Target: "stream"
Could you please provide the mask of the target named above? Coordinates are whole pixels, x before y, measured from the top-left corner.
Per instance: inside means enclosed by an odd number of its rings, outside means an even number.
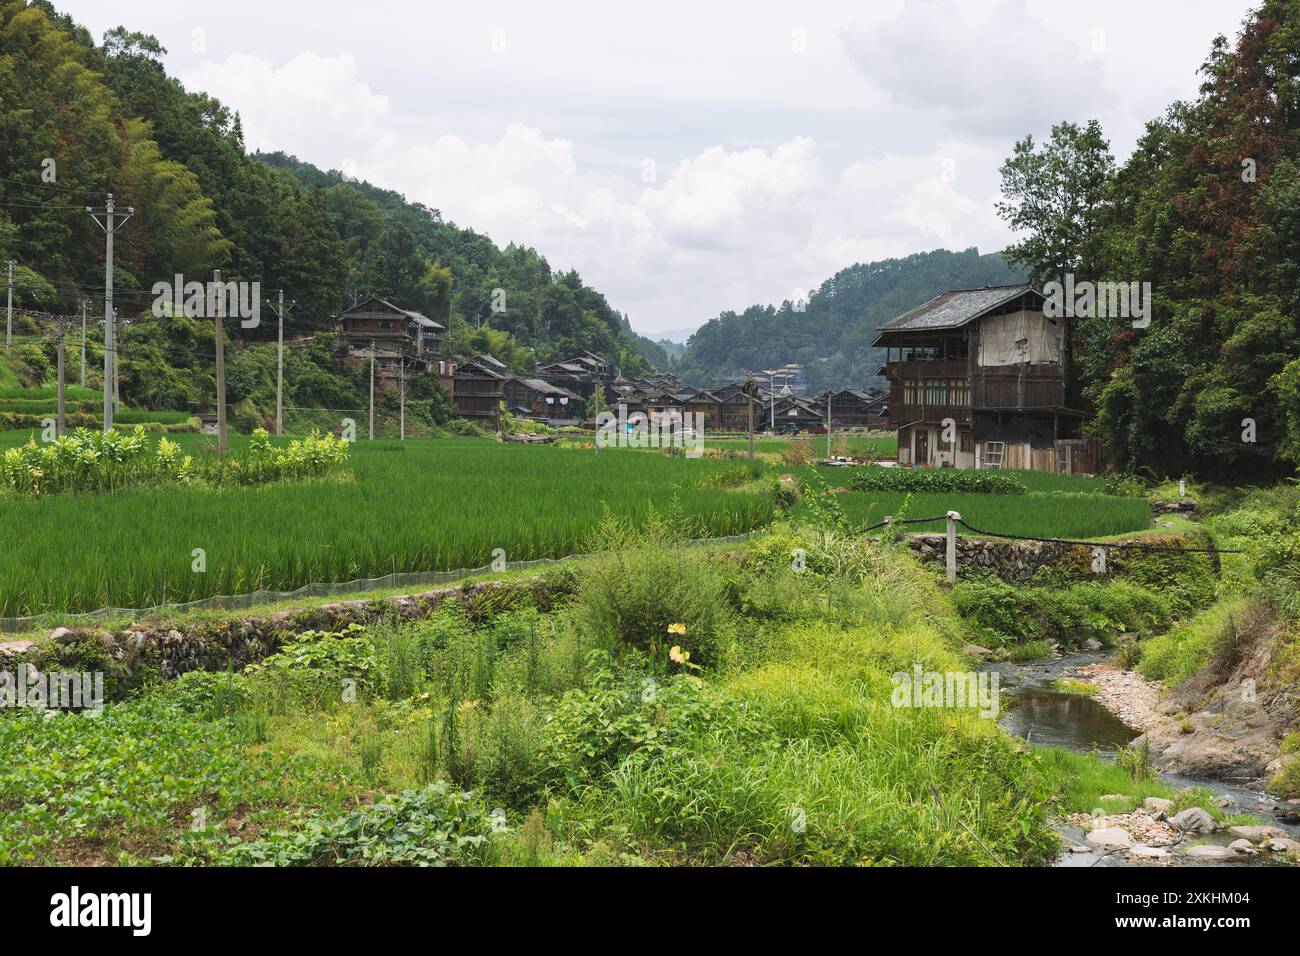
[[[1058,747],[1081,753],[1098,752],[1107,757],[1139,736],[1141,732],[1128,726],[1103,705],[1089,696],[1058,691],[1051,684],[1076,668],[1104,661],[1110,656],[1102,651],[1070,653],[1058,658],[1019,664],[1007,662],[990,663],[980,669],[998,673],[1003,700],[999,725],[1034,745]],[[1066,847],[1054,865],[1070,867],[1111,866],[1279,866],[1271,854],[1229,860],[1208,861],[1189,858],[1175,852],[1163,861],[1142,861],[1120,852],[1089,849],[1085,852],[1070,852],[1069,846],[1083,843],[1084,829],[1064,823],[1058,827]],[[1273,801],[1263,792],[1231,783],[1160,773],[1158,778],[1173,789],[1201,788],[1229,801],[1227,812],[1257,816],[1260,822],[1284,830],[1294,839],[1300,839],[1300,825],[1289,825],[1276,820],[1266,809]],[[1224,831],[1197,835],[1197,841],[1226,846],[1237,838]]]

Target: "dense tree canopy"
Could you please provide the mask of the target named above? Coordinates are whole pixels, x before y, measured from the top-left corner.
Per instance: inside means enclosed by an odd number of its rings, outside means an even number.
[[[1074,344],[1087,395],[1096,407],[1095,432],[1112,446],[1122,467],[1146,467],[1161,473],[1197,472],[1215,478],[1267,477],[1300,462],[1300,285],[1300,176],[1297,171],[1300,118],[1300,0],[1266,0],[1247,21],[1234,46],[1218,37],[1202,70],[1204,80],[1196,101],[1174,103],[1161,118],[1149,122],[1129,161],[1111,172],[1098,129],[1062,125],[1047,154],[1034,154],[1022,144],[1004,169],[1004,191],[1021,210],[1029,182],[1036,196],[1069,195],[1074,216],[1024,216],[1012,222],[1031,234],[1008,252],[1037,276],[1056,276],[1064,266],[1093,281],[1151,282],[1155,310],[1149,327],[1139,330],[1123,318],[1093,316],[1076,323]],[[1104,169],[1105,183],[1099,191],[1095,175]]]
[[[449,326],[453,351],[494,350],[517,368],[589,348],[631,374],[666,358],[659,347],[636,336],[625,318],[574,272],[555,274],[538,251],[513,245],[501,250],[487,237],[445,221],[439,211],[283,155],[248,155],[238,114],[203,92],[187,92],[161,65],[166,51],[154,37],[119,27],[107,32],[102,45],[46,1],[0,0],[0,258],[18,261],[16,300],[21,307],[72,314],[88,298],[92,315],[102,310],[104,240],[99,227],[85,212],[112,192],[117,206],[136,210],[115,247],[115,301],[120,317],[134,321],[123,337],[124,396],[129,402],[194,403],[209,392],[211,339],[177,326],[167,331],[150,314],[152,285],[181,273],[190,281],[205,281],[219,267],[227,280],[259,281],[268,301],[281,289],[294,304],[288,329],[296,337],[332,332],[339,310],[367,295],[380,295]],[[228,328],[247,348],[275,336],[273,321],[256,329]],[[325,348],[294,359],[317,357],[337,385],[349,376]],[[357,401],[351,394],[299,395],[303,402]],[[338,389],[317,375],[307,375],[327,393]]]

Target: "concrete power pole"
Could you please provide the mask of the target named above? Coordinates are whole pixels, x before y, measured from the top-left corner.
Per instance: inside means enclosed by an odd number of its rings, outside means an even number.
[[[369,440],[374,440],[374,410],[375,396],[374,392],[375,382],[376,344],[372,339],[370,351],[371,363],[370,367],[369,408]]]
[[[106,204],[102,211],[103,221],[99,219],[99,213],[90,206],[84,209],[106,233],[104,376],[103,430],[106,434],[113,426],[113,401],[112,388],[115,360],[113,292],[113,259],[114,237],[117,226],[125,224],[134,213],[133,207],[128,207],[126,215],[115,221],[115,207],[112,193],[107,193]]]
[[[66,431],[65,396],[65,340],[66,322],[63,316],[59,316],[59,324],[57,358],[57,420],[56,433],[58,437],[64,436]]]
[[[86,384],[87,324],[87,310],[84,298],[82,301],[82,322],[81,355],[80,386],[84,388]]]
[[[747,398],[748,420],[748,457],[751,462],[754,460],[754,412],[753,405],[754,385],[753,374],[751,371],[747,376],[746,390]]]
[[[827,417],[826,421],[827,433],[827,456],[828,461],[832,456],[832,399],[833,391],[828,386],[827,397]]]
[[[217,450],[218,454],[225,454],[227,450],[226,393],[225,386],[224,337],[224,304],[225,298],[220,269],[214,272],[215,324],[217,427],[218,431]]]
[[[276,436],[281,438],[283,427],[283,322],[285,306],[283,289],[278,293],[278,306],[276,310],[278,320],[277,343],[276,415]]]
[[[404,421],[405,387],[405,358],[403,357],[400,369],[399,402],[399,438],[404,441],[405,436]]]
[[[6,349],[10,351],[12,344],[12,324],[13,302],[13,281],[14,269],[16,264],[14,260],[7,261],[8,288],[7,297],[7,306]]]
[[[120,350],[120,345],[117,344],[117,334],[115,331],[115,353],[113,365],[113,404],[114,416],[121,406],[120,393],[120,364],[117,360],[116,352]],[[130,320],[124,320],[121,324],[125,326],[130,324]],[[115,324],[116,322],[116,309],[114,312]]]

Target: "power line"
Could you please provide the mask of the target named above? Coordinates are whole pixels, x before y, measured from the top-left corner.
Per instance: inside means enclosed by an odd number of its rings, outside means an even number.
[[[57,183],[30,182],[10,177],[0,177],[0,181],[25,188],[34,188],[63,191],[83,195],[90,195],[99,196],[108,186],[92,187],[84,187],[74,186]]]

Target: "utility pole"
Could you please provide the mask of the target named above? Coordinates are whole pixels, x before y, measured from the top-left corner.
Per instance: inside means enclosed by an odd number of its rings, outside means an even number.
[[[13,281],[14,269],[16,264],[14,260],[7,261],[8,288],[7,297],[7,317],[6,340],[6,349],[10,351],[12,344],[12,323],[13,301]]]
[[[276,425],[276,436],[281,438],[283,425],[283,322],[285,306],[283,289],[278,293],[278,306],[276,310],[278,320],[277,343]],[[296,304],[291,301],[290,306]]]
[[[225,298],[220,269],[214,271],[215,325],[216,387],[217,413],[217,454],[225,454],[227,450],[226,395],[225,382],[224,339],[224,302]]]
[[[828,460],[832,458],[832,399],[833,391],[828,386],[827,395],[827,417],[826,421],[827,435],[827,451],[826,456]]]
[[[56,433],[58,437],[64,436],[66,429],[65,400],[65,338],[66,322],[64,317],[60,316],[58,320],[59,324],[57,359],[57,420]]]
[[[120,395],[120,366],[115,353],[113,365],[113,408],[115,416],[121,406]],[[115,334],[115,352],[121,348],[116,344],[117,339]],[[130,320],[126,320],[121,324],[126,325],[130,324]],[[113,317],[116,319],[116,310]]]
[[[404,421],[405,385],[405,360],[403,357],[402,361],[400,374],[399,411],[399,438],[404,441],[405,436]]]
[[[86,384],[86,354],[87,331],[86,302],[83,298],[81,305],[82,321],[81,357],[80,385],[84,388]]]
[[[370,370],[369,407],[369,440],[374,440],[374,411],[375,397],[374,393],[375,381],[376,343],[372,339],[370,352],[371,362]]]
[[[104,219],[100,221],[97,211],[90,206],[84,209],[106,233],[105,291],[104,391],[103,430],[106,434],[112,427],[113,411],[112,385],[115,361],[113,293],[113,251],[115,230],[118,225],[124,225],[134,213],[133,207],[128,207],[126,215],[115,221],[115,207],[112,193],[107,193],[106,204],[102,212]]]
[[[751,462],[754,460],[754,416],[753,399],[754,387],[753,372],[748,372],[747,376],[746,391],[747,397],[748,419],[748,457]]]

